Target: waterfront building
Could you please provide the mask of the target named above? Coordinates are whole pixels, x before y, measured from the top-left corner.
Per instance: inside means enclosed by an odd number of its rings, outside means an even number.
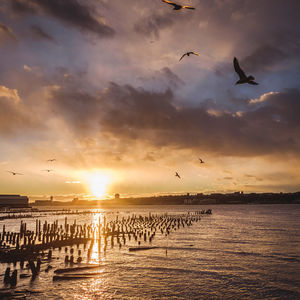
[[[13,195],[9,195],[4,194],[0,195],[0,207],[19,208],[24,208],[28,207],[29,200],[27,196]]]

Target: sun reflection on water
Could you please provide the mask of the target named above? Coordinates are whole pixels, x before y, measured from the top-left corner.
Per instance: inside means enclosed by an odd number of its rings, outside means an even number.
[[[104,242],[104,238],[101,231],[106,222],[106,218],[103,213],[96,213],[94,214],[93,215],[92,224],[94,231],[94,237],[93,235],[94,241],[93,246],[91,250],[90,262],[93,263],[99,263],[104,261],[105,250],[104,248],[105,246],[103,242]],[[99,231],[100,229],[100,233],[99,235]]]

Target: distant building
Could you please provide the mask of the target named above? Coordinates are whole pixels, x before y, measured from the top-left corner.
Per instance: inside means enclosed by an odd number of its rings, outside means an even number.
[[[43,206],[51,206],[53,203],[53,196],[50,196],[50,200],[36,200],[34,204],[34,205]]]
[[[72,203],[73,204],[78,204],[79,203],[79,199],[76,197],[77,198],[73,198]]]
[[[28,204],[29,200],[27,196],[13,195],[0,195],[0,207],[20,208],[25,208],[29,206]]]

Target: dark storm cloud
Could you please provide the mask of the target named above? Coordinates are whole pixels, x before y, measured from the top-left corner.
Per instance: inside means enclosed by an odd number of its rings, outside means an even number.
[[[110,37],[114,35],[114,30],[110,26],[100,23],[95,17],[92,12],[91,8],[83,4],[84,3],[77,0],[11,0],[11,7],[15,13],[19,14],[38,13],[44,13],[56,18],[62,21],[78,28],[82,30],[92,32],[96,34],[101,37]]]
[[[109,87],[99,96],[95,96],[73,91],[66,93],[62,90],[55,90],[52,101],[69,124],[79,132],[92,128],[108,136],[119,139],[124,145],[136,141],[143,141],[156,147],[170,147],[186,149],[199,149],[225,155],[246,156],[287,153],[297,154],[300,149],[300,138],[299,134],[300,126],[300,90],[286,90],[280,93],[271,93],[263,96],[262,100],[251,104],[252,109],[238,115],[220,111],[208,109],[202,104],[195,107],[179,106],[171,90],[163,92],[150,92],[141,88],[137,89],[129,85],[122,86],[111,82]]]
[[[31,33],[34,38],[48,41],[56,43],[55,39],[50,35],[43,30],[40,26],[36,25],[32,25],[30,29]]]

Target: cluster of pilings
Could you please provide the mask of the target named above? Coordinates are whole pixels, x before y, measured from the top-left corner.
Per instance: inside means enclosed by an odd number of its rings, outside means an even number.
[[[66,265],[81,264],[85,255],[88,263],[94,250],[94,244],[97,242],[99,250],[101,249],[105,252],[109,245],[112,249],[116,243],[119,249],[126,245],[126,241],[132,241],[131,244],[136,244],[139,248],[141,244],[149,243],[151,244],[156,235],[168,236],[172,232],[184,227],[190,227],[194,222],[198,222],[203,214],[211,214],[211,210],[203,210],[180,215],[154,215],[150,213],[146,216],[134,215],[120,218],[116,216],[115,220],[107,221],[105,216],[91,224],[77,224],[75,219],[74,223],[69,224],[66,216],[63,224],[59,225],[57,220],[52,223],[44,222],[36,219],[35,230],[28,230],[26,222],[21,221],[19,232],[15,232],[7,231],[4,224],[0,237],[0,262],[13,263],[15,267],[18,261],[22,270],[24,266],[30,269],[33,277],[37,276],[39,272],[41,263],[45,261],[49,263],[52,257],[52,250],[57,248],[61,251],[64,246],[65,250],[65,257],[64,261]],[[10,269],[8,268],[5,273],[6,283],[14,287],[16,273],[10,274]],[[74,250],[73,245],[77,245],[77,248],[80,244],[84,244],[83,253],[81,249],[77,249],[77,253]],[[51,268],[49,264],[47,271]]]
[[[39,211],[29,212],[23,211],[11,213],[4,212],[0,212],[0,221],[2,221],[8,219],[19,219],[30,218],[34,218],[51,215],[57,215],[55,216],[62,215],[89,215],[93,214],[94,215],[99,213],[101,212],[95,212],[95,210],[81,210],[83,211],[77,210],[62,210],[58,211],[48,210],[37,210]],[[38,215],[35,214],[38,213]]]
[[[21,219],[28,218],[32,218],[34,217],[30,214],[6,214],[8,215],[0,216],[0,221],[2,221],[8,219]]]

